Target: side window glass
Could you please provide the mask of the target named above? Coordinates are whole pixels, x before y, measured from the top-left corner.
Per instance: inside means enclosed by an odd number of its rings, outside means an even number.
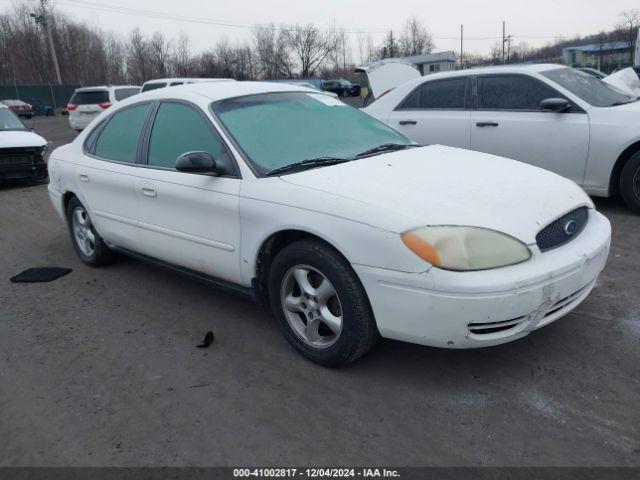
[[[399,109],[417,109],[419,105],[420,88],[416,88],[408,97],[406,97],[404,101],[400,104]]]
[[[95,151],[95,155],[107,159],[123,162],[129,162],[134,163],[136,159],[136,154],[141,131],[150,105],[146,104],[124,109],[118,112],[113,115],[101,133],[96,143]]]
[[[467,82],[467,78],[459,78],[442,81],[436,81],[426,82],[421,88],[419,109],[465,109],[465,98]]]
[[[540,111],[541,102],[545,99],[563,97],[560,93],[538,81],[533,79],[521,76],[492,76],[478,78],[478,86],[479,108],[487,110],[511,110]]]
[[[86,138],[84,143],[84,147],[88,153],[93,153],[92,149],[96,136],[104,122],[99,123],[101,124],[96,125]]]
[[[227,152],[218,136],[213,132],[211,126],[202,115],[193,108],[184,104],[167,102],[161,105],[156,115],[151,135],[148,156],[148,164],[161,167],[173,168],[178,157],[187,152],[204,151],[212,155],[217,165],[224,173],[228,174],[233,172],[231,161]]]

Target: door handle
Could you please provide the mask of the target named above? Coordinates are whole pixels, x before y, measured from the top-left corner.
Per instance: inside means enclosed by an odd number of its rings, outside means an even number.
[[[478,127],[484,128],[485,127],[498,127],[499,125],[499,123],[494,121],[484,121],[480,122],[477,122],[476,125]]]
[[[80,181],[87,183],[90,181],[89,176],[85,174],[80,174],[79,177]]]
[[[413,120],[401,120],[400,122],[399,120],[399,125],[416,125],[417,123],[417,121]]]
[[[141,187],[141,191],[143,195],[150,197],[155,197],[157,196],[157,192],[155,188],[149,187]]]

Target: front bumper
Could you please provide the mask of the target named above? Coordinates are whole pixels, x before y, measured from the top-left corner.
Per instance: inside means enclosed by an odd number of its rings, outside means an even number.
[[[411,274],[357,265],[353,265],[368,294],[380,332],[383,337],[424,345],[448,348],[476,348],[496,345],[519,339],[567,314],[583,301],[594,287],[598,276],[604,267],[609,253],[611,233],[610,224],[605,217],[594,210],[590,210],[588,224],[582,233],[570,243],[543,254],[534,245],[532,258],[527,262],[509,267],[479,272],[451,272],[433,268],[423,274]]]

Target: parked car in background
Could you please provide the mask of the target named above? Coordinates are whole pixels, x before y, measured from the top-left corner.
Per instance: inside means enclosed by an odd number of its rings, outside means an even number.
[[[128,99],[105,112],[72,143],[56,149],[51,156],[49,193],[56,212],[67,222],[72,243],[81,260],[91,266],[104,265],[116,250],[154,261],[262,301],[271,307],[285,338],[304,356],[322,365],[341,366],[358,359],[382,337],[446,348],[488,347],[518,339],[566,315],[589,295],[606,261],[610,242],[610,224],[575,183],[541,169],[495,156],[440,146],[421,147],[381,122],[323,92],[285,84],[258,82],[220,82],[197,84],[148,92]]]
[[[599,79],[603,79],[607,77],[607,74],[599,70],[593,68],[585,67],[581,67],[579,68],[575,68],[578,70],[591,75]]]
[[[0,106],[0,180],[23,179],[37,181],[47,179],[47,167],[44,157],[47,146],[47,141],[37,134],[8,108],[4,104]]]
[[[514,159],[552,171],[572,180],[594,196],[610,196],[620,193],[629,207],[640,212],[640,102],[638,97],[625,93],[586,73],[557,65],[530,65],[526,66],[504,66],[449,72],[420,77],[418,72],[414,79],[398,86],[363,110],[388,124],[413,140],[422,144],[440,144],[494,154]],[[375,74],[370,83],[376,84]]]
[[[34,111],[32,105],[21,100],[13,99],[7,99],[0,102],[20,117],[31,118],[34,116]]]
[[[226,78],[181,78],[167,78],[150,80],[145,82],[142,87],[141,93],[157,89],[195,83],[209,82],[234,81],[234,79]]]
[[[361,93],[361,85],[353,84],[347,80],[340,79],[338,80],[327,80],[322,82],[321,86],[321,90],[330,92],[334,93],[340,97],[359,97]]]
[[[104,110],[116,103],[140,92],[140,86],[100,86],[96,87],[85,87],[76,89],[67,106],[69,114],[69,121],[72,128],[78,131],[82,131],[86,126]]]

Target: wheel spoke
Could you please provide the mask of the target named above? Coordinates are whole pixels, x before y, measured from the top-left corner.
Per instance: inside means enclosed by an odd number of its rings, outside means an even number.
[[[76,221],[78,225],[84,227],[86,222],[85,218],[83,216],[83,211],[80,209],[76,209],[74,212],[74,216]]]
[[[291,312],[302,312],[303,310],[302,305],[302,301],[301,297],[294,297],[293,295],[289,295],[285,298],[284,305],[287,310]]]
[[[309,270],[299,268],[294,271],[294,276],[299,287],[301,291],[301,293],[305,293],[314,296],[315,290],[309,281]]]
[[[325,323],[334,334],[339,335],[341,331],[342,325],[342,316],[338,317],[332,314],[328,308],[324,307],[321,311],[321,315],[323,323]]]
[[[314,296],[316,296],[319,304],[323,307],[325,307],[329,299],[335,295],[335,291],[329,281],[325,278],[323,278],[321,283],[317,289],[314,289]]]
[[[317,342],[322,338],[319,332],[319,328],[321,321],[318,317],[308,321],[305,330],[305,336],[309,342]]]

